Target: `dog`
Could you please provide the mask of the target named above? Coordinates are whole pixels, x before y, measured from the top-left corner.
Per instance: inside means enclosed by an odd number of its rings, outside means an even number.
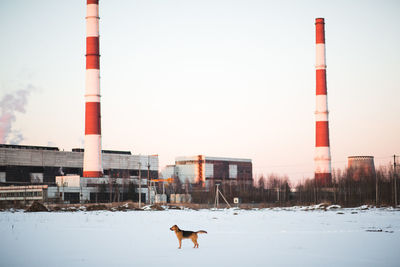
[[[199,245],[197,241],[198,235],[196,235],[202,233],[207,234],[207,232],[203,230],[197,231],[197,232],[181,230],[177,225],[175,225],[170,228],[171,231],[174,231],[177,237],[179,242],[179,246],[178,249],[181,249],[181,245],[182,239],[191,239],[194,244],[194,248],[199,247]]]

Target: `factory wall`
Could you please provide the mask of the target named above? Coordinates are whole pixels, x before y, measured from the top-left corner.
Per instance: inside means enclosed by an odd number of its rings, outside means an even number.
[[[0,145],[0,183],[9,183],[14,182],[15,184],[24,183],[34,183],[55,184],[55,176],[74,174],[83,175],[83,151],[79,150],[71,151],[60,151],[56,148]],[[150,165],[150,178],[158,178],[158,156],[131,155],[126,152],[117,153],[119,151],[102,151],[104,175],[107,177],[138,177],[140,168],[142,177],[147,178],[148,165]]]
[[[175,165],[170,165],[163,171],[163,175],[169,175],[173,174],[178,177],[182,183],[188,181],[192,183],[206,182],[208,180],[220,180],[245,181],[250,181],[253,179],[252,172],[252,163],[250,159],[230,158],[214,157],[210,157],[199,155],[200,156],[178,157],[175,161]]]

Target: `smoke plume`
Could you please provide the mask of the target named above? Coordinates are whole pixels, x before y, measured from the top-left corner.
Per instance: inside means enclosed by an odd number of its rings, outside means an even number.
[[[12,130],[12,125],[16,120],[16,112],[22,113],[26,113],[25,106],[26,106],[28,97],[30,93],[34,88],[32,85],[28,85],[25,89],[18,90],[13,94],[6,94],[0,102],[0,143],[4,144],[8,142],[12,144],[19,144],[24,138],[21,132],[17,130]]]

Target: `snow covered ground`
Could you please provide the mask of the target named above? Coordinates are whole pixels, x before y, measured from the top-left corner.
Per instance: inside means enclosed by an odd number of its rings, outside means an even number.
[[[323,211],[319,210],[307,211],[303,208],[286,209],[194,211],[190,210],[144,211],[112,212],[108,211],[78,212],[54,212],[48,213],[0,212],[0,266],[198,266],[380,266],[400,266],[400,212],[389,209],[343,209]],[[178,242],[174,233],[168,229],[175,224],[186,230],[207,230],[208,234],[199,235],[200,249],[194,249],[191,240],[183,240],[182,249],[177,249]]]

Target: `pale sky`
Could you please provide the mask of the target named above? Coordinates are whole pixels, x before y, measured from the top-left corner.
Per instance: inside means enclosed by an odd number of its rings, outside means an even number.
[[[349,155],[373,155],[377,166],[390,164],[393,154],[400,155],[400,1],[242,1],[222,0],[146,1],[100,0],[101,101],[103,149],[129,150],[136,154],[160,154],[160,170],[164,165],[173,163],[175,157],[202,154],[210,156],[249,158],[253,160],[253,171],[255,175],[272,173],[286,174],[294,181],[314,175],[315,109],[315,17],[325,17],[328,96],[332,164],[334,168],[344,168]],[[7,95],[29,88],[25,112],[15,112],[16,117],[6,141],[10,142],[18,132],[24,137],[20,144],[57,146],[66,150],[83,146],[84,122],[86,0],[75,1],[38,0],[34,1],[0,0],[0,101]]]

